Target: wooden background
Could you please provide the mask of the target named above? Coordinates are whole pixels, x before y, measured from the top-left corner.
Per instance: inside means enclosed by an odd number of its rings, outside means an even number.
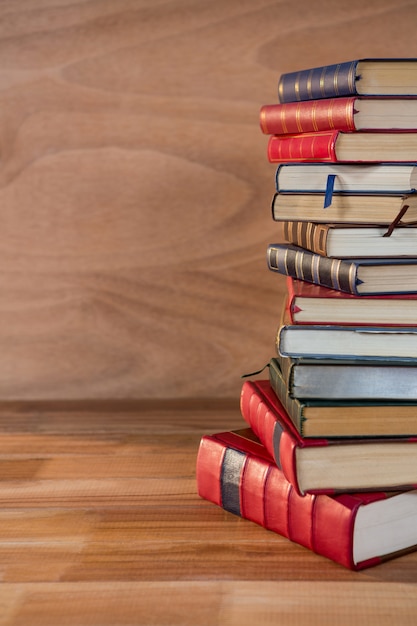
[[[270,214],[275,168],[266,161],[266,140],[257,126],[260,105],[276,100],[277,80],[281,72],[368,56],[417,56],[417,2],[408,0],[295,1],[246,0],[35,0],[0,0],[0,400],[33,399],[237,398],[243,373],[262,367],[272,355],[285,282],[266,270],[265,246],[279,236]]]

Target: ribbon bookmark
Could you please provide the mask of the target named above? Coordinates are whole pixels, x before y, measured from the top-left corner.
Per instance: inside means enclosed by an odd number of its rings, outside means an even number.
[[[327,208],[331,205],[332,201],[334,188],[334,184],[336,176],[335,174],[329,174],[327,178],[327,181],[324,202],[324,207],[322,208]]]

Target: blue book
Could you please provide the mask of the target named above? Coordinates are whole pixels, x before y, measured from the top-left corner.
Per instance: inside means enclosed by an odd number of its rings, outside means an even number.
[[[417,96],[417,58],[367,58],[301,70],[282,74],[278,84],[278,97],[280,103],[355,95],[377,96]]]

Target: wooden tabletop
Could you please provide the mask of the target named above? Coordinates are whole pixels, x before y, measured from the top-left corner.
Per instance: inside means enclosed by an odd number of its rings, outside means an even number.
[[[198,625],[333,624],[415,625],[417,612],[417,552],[356,574],[246,520],[237,517],[197,497],[195,479],[195,460],[201,434],[245,426],[235,402],[217,406],[206,401],[173,404],[99,401],[91,403],[3,403],[0,407],[0,625],[43,626]]]

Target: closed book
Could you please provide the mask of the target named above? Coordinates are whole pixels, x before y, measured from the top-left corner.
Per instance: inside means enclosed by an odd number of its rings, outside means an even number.
[[[365,58],[345,62],[332,64],[283,73],[280,77],[278,83],[278,98],[281,103],[305,100],[340,97],[352,95],[385,96],[398,96],[417,95],[417,58]]]
[[[271,208],[273,219],[278,222],[287,221],[302,221],[318,223],[337,223],[373,225],[410,224],[417,224],[417,194],[413,193],[407,196],[402,195],[350,194],[287,193],[283,192],[276,192],[273,197]]]
[[[280,274],[356,295],[417,293],[417,257],[405,258],[372,258],[338,259],[325,257],[291,244],[270,244],[267,249],[267,261],[269,269]]]
[[[347,132],[336,130],[282,135],[270,135],[267,144],[267,157],[271,163],[294,162],[389,162],[409,162],[415,160],[417,152],[417,131],[405,131],[400,134],[387,131],[369,131]]]
[[[417,401],[400,399],[394,400],[375,398],[370,399],[358,398],[354,397],[355,389],[351,389],[352,397],[336,399],[332,397],[311,398],[307,397],[298,398],[291,395],[277,359],[271,359],[269,366],[269,379],[271,386],[301,437],[323,437],[327,438],[356,437],[382,437],[417,436]],[[342,389],[348,385],[348,380],[338,379],[335,384]],[[372,385],[372,379],[363,381],[362,387]],[[366,369],[362,368],[362,374],[366,374]]]
[[[293,324],[363,325],[380,326],[410,326],[415,325],[417,318],[417,294],[408,293],[392,295],[379,295],[359,296],[293,278],[289,276],[286,278],[288,319]]]
[[[243,383],[241,394],[241,408],[242,416],[266,448],[287,479],[297,490],[300,494],[311,493],[327,493],[382,490],[387,491],[404,490],[417,487],[417,437],[341,438],[309,438],[301,436],[271,386],[269,380],[247,381]]]
[[[417,364],[417,325],[409,326],[388,326],[320,324],[292,324],[288,314],[288,309],[284,303],[283,314],[276,335],[276,349],[281,355],[296,358],[364,359],[381,360],[406,360],[413,364]]]
[[[417,227],[406,226],[396,227],[387,235],[387,228],[382,226],[375,226],[340,224],[297,221],[283,221],[282,226],[284,238],[287,242],[321,255],[333,258],[372,257],[413,257],[417,255]]]
[[[341,400],[349,399],[364,400],[374,399],[379,400],[417,400],[417,363],[411,363],[407,360],[402,361],[358,359],[340,359],[308,358],[304,357],[292,358],[278,354],[271,362],[276,359],[285,381],[290,395],[295,398],[319,398]],[[394,426],[398,426],[395,417]]]
[[[198,495],[228,512],[252,522],[313,552],[352,570],[359,570],[378,565],[389,558],[397,557],[415,548],[417,541],[417,493],[413,491],[398,493],[379,492],[336,495],[312,495],[300,496],[250,429],[205,435],[201,438],[196,461],[196,479]]]
[[[274,134],[278,135],[331,130],[335,129],[347,132],[351,132],[367,130],[388,130],[392,131],[413,130],[417,128],[417,98],[396,98],[356,97],[352,96],[295,102],[266,104],[261,107],[259,117],[261,130],[265,134]]]
[[[330,189],[333,194],[362,194],[384,195],[395,194],[399,196],[415,192],[417,185],[417,163],[282,163],[277,166],[275,174],[275,184],[277,192],[298,193],[314,193],[325,194]]]

